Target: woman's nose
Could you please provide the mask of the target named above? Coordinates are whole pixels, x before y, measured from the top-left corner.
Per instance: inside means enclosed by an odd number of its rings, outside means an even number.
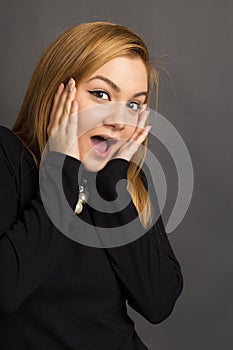
[[[129,117],[127,112],[127,108],[125,104],[126,103],[122,103],[116,102],[118,103],[114,103],[108,104],[108,109],[107,113],[104,118],[103,123],[103,124],[111,126],[116,129],[120,129],[120,130],[125,128],[129,122]]]
[[[121,122],[123,123],[111,121],[107,121],[109,122],[104,122],[104,125],[106,125],[118,130],[123,130],[125,127],[125,123]]]

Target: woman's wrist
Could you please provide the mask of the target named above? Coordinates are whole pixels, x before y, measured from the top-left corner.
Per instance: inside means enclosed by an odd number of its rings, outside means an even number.
[[[115,200],[117,197],[116,185],[120,180],[125,179],[127,180],[127,172],[130,165],[130,162],[125,159],[121,158],[114,158],[109,161],[104,168],[99,171],[98,172],[96,178],[96,183],[97,189],[99,193],[103,198],[104,199],[110,201]],[[126,190],[126,186],[127,182],[125,185]]]
[[[81,164],[81,161],[78,159],[60,152],[54,151],[49,151],[43,159],[42,161],[41,168],[43,179],[44,180],[48,179],[53,182],[60,187],[60,179],[62,179],[62,185],[65,196],[69,204],[73,209],[77,201],[78,192],[79,184],[78,179],[79,181],[79,172]]]

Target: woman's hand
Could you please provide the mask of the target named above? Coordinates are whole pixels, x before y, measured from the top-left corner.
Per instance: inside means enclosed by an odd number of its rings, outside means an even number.
[[[124,143],[113,157],[112,159],[118,158],[122,158],[128,160],[126,161],[130,161],[135,153],[136,153],[139,147],[145,139],[147,137],[148,133],[151,128],[151,126],[145,126],[146,120],[149,113],[149,111],[145,109],[146,107],[140,112],[137,126],[134,132],[130,138]]]
[[[54,151],[58,152],[63,153],[72,157],[79,159],[78,134],[78,107],[76,99],[75,101],[76,91],[75,82],[73,78],[70,79],[65,87],[62,82],[59,86],[54,98],[49,124],[47,128],[49,151]]]

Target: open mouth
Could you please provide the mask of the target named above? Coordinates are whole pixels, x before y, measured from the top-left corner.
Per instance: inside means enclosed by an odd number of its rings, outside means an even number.
[[[117,140],[118,139],[108,138],[103,137],[105,136],[96,135],[91,137],[91,142],[95,156],[99,157],[100,158],[104,158],[109,155],[113,145],[116,144]]]

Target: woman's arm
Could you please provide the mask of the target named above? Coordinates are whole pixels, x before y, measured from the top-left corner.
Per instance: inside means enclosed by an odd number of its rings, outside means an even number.
[[[161,215],[160,215],[153,227],[141,237],[130,243],[122,246],[105,249],[111,265],[123,289],[129,305],[147,319],[151,323],[155,324],[162,321],[170,315],[174,307],[175,303],[183,288],[183,279],[180,265],[172,249],[165,231]],[[120,179],[127,178],[127,170],[130,163],[124,159],[113,159],[98,173],[97,180],[97,189],[103,198],[110,201],[116,198],[115,186]],[[111,227],[126,223],[137,217],[137,211],[125,186],[123,196],[125,201],[130,201],[130,204],[123,210],[110,214],[94,211],[93,218],[95,225],[100,226],[105,222],[105,227]],[[111,228],[108,233],[111,235]],[[150,177],[146,179],[152,181]],[[111,202],[109,202],[109,207],[111,206]]]
[[[0,184],[0,191],[1,195],[0,206],[0,312],[7,313],[14,313],[22,304],[42,283],[51,270],[56,260],[59,234],[57,230],[50,220],[44,208],[39,189],[19,218],[18,213],[18,207],[17,176],[14,172],[7,151],[0,142],[0,167],[1,171]],[[80,162],[71,157],[67,156],[64,166],[63,180],[64,188],[70,204],[74,207],[77,197],[77,179],[75,170],[78,170]],[[57,157],[59,154],[55,152],[51,152],[46,162],[47,173],[51,191],[56,191],[56,184],[49,175],[50,170],[57,167]],[[74,169],[74,172],[69,170]]]

